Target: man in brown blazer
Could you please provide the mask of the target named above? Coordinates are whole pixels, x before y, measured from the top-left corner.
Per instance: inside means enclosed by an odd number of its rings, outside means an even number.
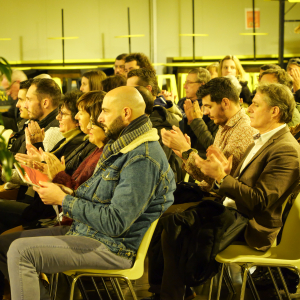
[[[232,159],[227,159],[218,147],[210,147],[207,156],[207,160],[203,160],[199,156],[195,156],[195,168],[199,168],[201,172],[215,180],[213,191],[223,196],[223,205],[230,209],[235,208],[239,214],[247,217],[249,221],[244,234],[245,241],[249,246],[258,250],[266,251],[273,243],[282,225],[282,206],[287,198],[299,183],[300,175],[300,147],[286,124],[291,120],[295,106],[293,94],[287,87],[276,83],[259,85],[252,103],[248,109],[251,121],[251,126],[258,130],[259,134],[254,137],[254,143],[250,145],[246,151],[233,176],[229,175],[232,167]],[[164,254],[164,268],[160,294],[155,294],[152,299],[183,299],[184,283],[178,271],[178,265],[174,253],[174,246],[167,235],[163,232],[162,239],[162,250]],[[187,152],[188,139],[184,140],[182,135],[181,143]],[[190,150],[188,155],[194,155]]]

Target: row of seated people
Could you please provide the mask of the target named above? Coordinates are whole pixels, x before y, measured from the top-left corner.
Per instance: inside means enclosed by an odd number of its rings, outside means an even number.
[[[152,124],[145,114],[145,100],[162,102],[162,108],[167,107],[165,101],[154,92],[143,99],[142,94],[147,95],[147,90],[140,87],[141,93],[130,87],[113,89],[105,96],[101,115],[93,117],[92,122],[99,120],[110,140],[93,173],[86,183],[81,184],[76,191],[58,187],[51,184],[45,184],[36,191],[45,204],[61,204],[65,215],[74,219],[71,229],[65,228],[69,235],[93,237],[97,242],[97,248],[104,244],[119,258],[127,257],[131,264],[144,231],[154,218],[159,216],[172,204],[175,187],[174,175],[169,169],[166,156],[161,147],[155,146],[159,140],[185,161],[185,169],[199,180],[204,180],[207,186],[217,180],[221,185],[217,190],[222,190],[222,186],[227,181],[232,184],[231,189],[235,187],[234,177],[223,175],[231,172],[232,167],[238,169],[236,160],[242,159],[243,153],[237,158],[232,154],[222,156],[218,147],[210,147],[206,156],[214,158],[204,162],[188,144],[189,138],[185,137],[176,126],[173,131],[160,130],[162,139],[151,129]],[[239,91],[230,78],[215,78],[199,88],[199,97],[203,102],[203,114],[208,115],[220,127],[215,140],[219,143],[228,136],[234,136],[230,143],[245,152],[251,142],[255,127],[262,134],[257,143],[257,152],[272,135],[263,135],[276,128],[288,138],[285,142],[292,147],[292,153],[285,153],[290,169],[284,171],[289,181],[280,187],[276,187],[276,197],[270,200],[280,207],[284,198],[293,188],[299,177],[299,147],[294,139],[289,141],[290,134],[284,124],[290,121],[295,105],[292,93],[282,85],[278,84],[261,85],[249,110],[252,128],[248,117],[240,106]],[[270,229],[268,222],[261,222],[262,216],[270,215],[269,205],[260,207],[256,202],[254,212],[251,206],[246,209],[236,198],[239,194],[230,194],[225,188],[224,193],[229,193],[236,203],[238,210],[247,216],[244,222],[252,221],[246,240],[250,246],[264,250],[268,248],[270,240],[266,244],[265,235],[254,238],[258,234],[253,223]],[[41,121],[47,117],[40,113],[39,109],[45,109],[52,101],[52,97],[45,98],[45,92],[39,91],[39,83],[50,83],[51,80],[37,80],[30,85],[24,106],[28,111],[29,117]],[[30,231],[3,236],[3,266],[2,271],[7,277],[6,253],[11,242],[19,237],[29,236],[62,234],[61,228],[53,231]],[[41,143],[36,138],[43,135],[43,131],[34,123],[30,123],[23,133],[28,144]],[[205,164],[220,161],[224,170],[217,177],[206,170],[214,169],[210,166],[204,171]],[[241,183],[255,190],[257,182],[266,179],[253,176],[242,178]],[[42,270],[36,265],[37,270],[51,273],[58,270],[72,268],[69,261],[67,266],[60,261],[54,269]],[[20,290],[24,293],[24,285],[15,281],[12,286],[12,290],[17,300]],[[72,113],[63,105],[58,118],[63,127],[65,118]],[[131,71],[134,76],[128,74],[127,85],[138,85],[129,81],[140,79],[138,75],[144,69]],[[281,225],[278,213],[270,217],[277,220],[276,232],[269,232],[268,239],[273,239]],[[187,100],[185,111],[194,110],[199,112],[200,109]],[[51,165],[55,157],[43,153],[47,166]],[[21,155],[17,157],[20,161],[31,163],[30,158]],[[120,265],[100,267],[94,264],[94,268],[121,268]],[[271,186],[277,182],[267,183],[262,181],[263,188]],[[161,299],[177,299],[169,296],[164,292]],[[289,160],[292,157],[296,158],[293,167]],[[56,168],[65,163],[56,160]],[[182,297],[182,290],[176,292],[177,297]],[[44,170],[46,165],[36,164],[39,168]],[[272,152],[266,155],[276,155],[283,149],[279,148],[277,154]],[[234,212],[234,217],[240,220],[241,216]],[[277,179],[282,181],[283,174],[279,174]],[[267,165],[260,165],[261,173]],[[227,198],[225,204],[230,203],[235,202]],[[38,152],[29,145],[28,150]],[[12,278],[17,277],[12,269]],[[250,157],[246,165],[253,162]],[[49,254],[45,248],[45,257]],[[261,197],[259,190],[256,196]],[[48,173],[52,167],[46,168]],[[251,150],[251,155],[257,155]],[[192,164],[188,167],[190,158]],[[161,293],[156,290],[156,296]],[[94,129],[95,124],[89,125]],[[283,172],[278,166],[279,173]],[[157,236],[161,236],[158,229]],[[55,239],[46,243],[53,243]]]

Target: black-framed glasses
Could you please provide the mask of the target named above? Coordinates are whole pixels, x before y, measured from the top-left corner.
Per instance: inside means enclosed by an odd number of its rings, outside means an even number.
[[[293,58],[289,60],[288,64],[295,64],[299,66],[300,66],[300,58]]]
[[[64,116],[71,115],[71,114],[60,111],[59,110],[58,115],[60,118],[64,118]]]

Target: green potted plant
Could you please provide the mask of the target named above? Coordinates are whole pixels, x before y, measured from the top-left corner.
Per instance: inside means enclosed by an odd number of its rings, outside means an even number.
[[[0,133],[0,165],[1,165],[5,175],[7,181],[9,181],[11,177],[13,165],[15,161],[14,157],[8,149],[7,151],[7,146],[4,139]],[[1,76],[5,75],[8,80],[11,81],[11,77],[12,71],[10,66],[8,62],[2,57],[0,57],[0,76]],[[0,125],[3,125],[1,114],[0,115]]]

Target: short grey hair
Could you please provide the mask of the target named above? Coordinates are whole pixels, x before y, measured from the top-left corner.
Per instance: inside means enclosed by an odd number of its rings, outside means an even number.
[[[227,75],[223,77],[225,77],[228,78],[231,82],[236,88],[237,89],[239,94],[241,93],[242,89],[242,87],[238,80],[235,76],[231,75]]]
[[[257,88],[257,92],[260,92],[263,96],[264,101],[271,107],[277,106],[280,110],[280,114],[279,123],[288,123],[292,120],[294,109],[295,111],[296,103],[294,97],[291,91],[287,86],[277,83],[260,83]]]
[[[203,83],[204,84],[211,80],[211,76],[208,70],[205,69],[201,67],[197,68],[195,68],[188,72],[190,73],[187,74],[197,74],[197,78],[199,83]]]

